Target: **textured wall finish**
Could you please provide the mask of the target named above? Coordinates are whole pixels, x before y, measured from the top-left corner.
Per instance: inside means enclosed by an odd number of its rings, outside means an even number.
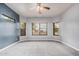
[[[74,4],[76,5],[72,6],[72,8],[70,8],[64,15],[63,13],[61,25],[61,30],[62,42],[63,42],[68,45],[78,50],[79,50],[79,4]]]

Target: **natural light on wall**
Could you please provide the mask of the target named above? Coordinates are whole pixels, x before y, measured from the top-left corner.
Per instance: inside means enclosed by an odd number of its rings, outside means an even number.
[[[0,18],[3,19],[5,19],[5,21],[9,21],[14,22],[14,19],[11,18],[3,14],[0,14]]]

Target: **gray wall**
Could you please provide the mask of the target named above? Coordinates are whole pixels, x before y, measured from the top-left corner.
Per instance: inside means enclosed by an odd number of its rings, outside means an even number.
[[[75,49],[79,50],[79,4],[74,4],[66,13],[65,11],[65,15],[64,13],[62,17],[61,28],[61,34],[62,42]]]
[[[6,47],[7,46],[19,40],[18,38],[20,36],[18,35],[19,31],[18,29],[19,29],[18,25],[19,19],[19,15],[17,14],[12,10],[4,4],[2,3],[0,3],[0,14],[3,14],[8,16],[14,19],[14,22],[7,22],[5,19],[0,16],[0,48]],[[3,20],[4,20],[4,21],[3,22]]]

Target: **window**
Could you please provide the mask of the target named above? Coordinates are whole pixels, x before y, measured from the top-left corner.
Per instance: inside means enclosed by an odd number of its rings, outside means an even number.
[[[47,35],[47,24],[40,24],[40,30],[39,34],[42,35]]]
[[[35,35],[39,35],[39,24],[35,23],[32,23],[32,34]]]
[[[47,35],[47,24],[45,23],[32,23],[32,35]]]
[[[55,36],[59,36],[59,23],[53,23],[53,35]]]
[[[20,25],[20,35],[22,36],[26,36],[26,22],[22,22],[21,20]]]

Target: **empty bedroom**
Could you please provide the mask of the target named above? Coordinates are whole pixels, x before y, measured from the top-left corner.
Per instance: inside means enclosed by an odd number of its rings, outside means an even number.
[[[0,3],[0,56],[79,56],[79,3]]]

